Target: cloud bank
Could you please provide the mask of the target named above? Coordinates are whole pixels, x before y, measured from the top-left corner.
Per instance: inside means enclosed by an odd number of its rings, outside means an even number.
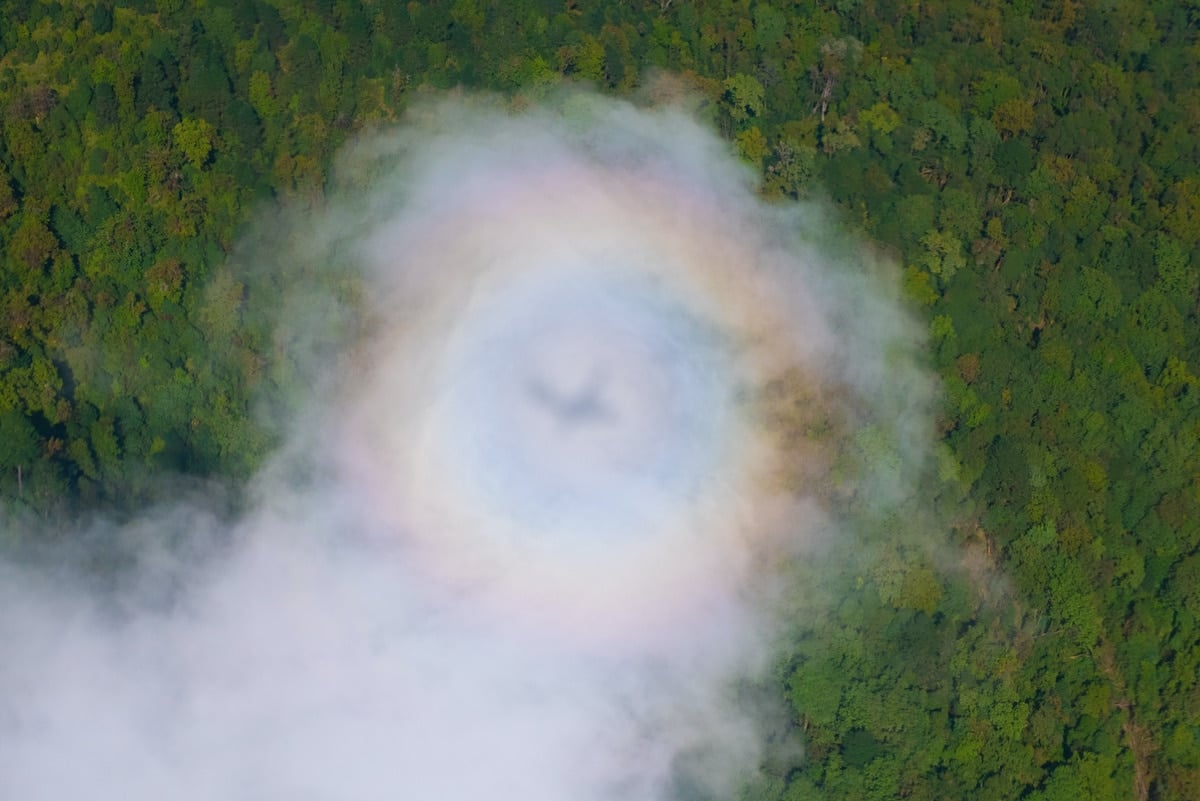
[[[329,202],[320,212],[289,218],[272,237],[288,248],[253,251],[309,301],[314,290],[300,276],[346,268],[360,300],[352,307],[355,332],[335,358],[307,363],[319,382],[290,427],[289,443],[252,486],[252,503],[232,522],[218,522],[194,503],[165,505],[124,528],[138,542],[185,541],[191,548],[145,547],[127,585],[115,593],[83,593],[48,575],[6,566],[0,588],[0,797],[26,799],[486,799],[631,801],[730,796],[757,768],[762,748],[757,712],[737,703],[736,687],[768,666],[794,563],[822,558],[826,544],[858,535],[834,507],[852,493],[886,513],[919,461],[928,388],[914,362],[918,346],[888,273],[860,250],[837,244],[817,208],[764,204],[725,144],[685,113],[574,94],[515,114],[486,99],[452,100],[421,107],[400,128],[366,137],[343,155]],[[311,355],[312,319],[284,312],[280,339]],[[881,465],[861,456],[871,442],[889,454]]]

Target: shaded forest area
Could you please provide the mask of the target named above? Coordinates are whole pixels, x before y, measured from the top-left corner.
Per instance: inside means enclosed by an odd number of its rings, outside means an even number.
[[[396,119],[415,96],[462,85],[535,98],[566,78],[621,94],[637,91],[656,70],[683,76],[740,155],[761,170],[763,194],[781,198],[828,192],[851,220],[903,261],[906,291],[928,320],[933,359],[943,381],[937,497],[963,559],[965,581],[898,550],[800,637],[780,675],[808,750],[802,769],[768,767],[755,797],[798,799],[1200,799],[1200,160],[1200,3],[1188,2],[895,2],[464,0],[407,4],[277,0],[0,2],[0,499],[45,517],[81,505],[135,505],[154,494],[154,477],[167,472],[237,478],[249,475],[279,436],[255,411],[258,397],[287,385],[291,372],[263,311],[273,301],[224,266],[241,230],[264,202],[319,203],[332,153],[357,130]]]

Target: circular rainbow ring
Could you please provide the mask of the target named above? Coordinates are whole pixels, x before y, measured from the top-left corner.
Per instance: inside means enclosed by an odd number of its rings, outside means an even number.
[[[854,383],[839,364],[847,357],[815,250],[799,237],[797,211],[758,200],[749,171],[730,156],[726,145],[679,111],[644,111],[622,103],[577,98],[560,110],[507,114],[493,107],[453,104],[427,109],[408,140],[364,144],[342,167],[359,181],[367,174],[376,188],[362,195],[358,258],[369,265],[372,319],[369,343],[356,356],[358,375],[337,414],[349,417],[346,454],[350,469],[434,576],[546,619],[587,625],[593,633],[676,625],[685,615],[713,614],[744,588],[765,556],[809,535],[799,529],[820,515],[793,513],[811,492],[778,478],[785,463],[805,448],[764,415],[764,393],[784,381],[811,398]]]

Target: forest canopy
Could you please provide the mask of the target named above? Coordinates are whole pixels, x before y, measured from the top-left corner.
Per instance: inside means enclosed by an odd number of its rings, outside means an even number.
[[[655,76],[669,75],[760,178],[760,194],[778,200],[829,196],[850,223],[901,262],[906,296],[928,326],[931,364],[941,377],[935,501],[961,565],[944,572],[900,548],[835,609],[797,635],[777,673],[807,753],[800,767],[767,765],[756,798],[1200,799],[1200,225],[1200,7],[1190,1],[961,3],[517,0],[389,3],[273,0],[0,2],[0,501],[8,511],[50,520],[82,509],[131,510],[156,497],[163,474],[234,483],[252,474],[281,436],[263,405],[284,402],[303,376],[274,335],[272,275],[247,276],[229,267],[240,238],[261,208],[321,204],[336,151],[358,133],[396,121],[415,100],[462,87],[500,92],[518,107],[572,81],[620,96],[642,97]]]

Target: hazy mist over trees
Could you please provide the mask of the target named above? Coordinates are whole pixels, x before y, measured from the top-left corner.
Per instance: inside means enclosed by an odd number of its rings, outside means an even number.
[[[0,2],[0,502],[9,516],[52,521],[99,508],[117,518],[162,495],[163,476],[233,484],[251,475],[281,437],[270,412],[305,380],[276,335],[276,275],[245,275],[229,267],[241,237],[264,207],[321,205],[335,152],[359,132],[396,121],[415,100],[462,88],[500,91],[520,108],[570,80],[645,102],[647,87],[674,86],[760,175],[767,199],[831,198],[848,222],[901,263],[908,300],[928,327],[930,362],[943,383],[932,486],[949,564],[900,547],[864,575],[847,575],[845,599],[821,618],[800,622],[776,671],[805,757],[767,761],[754,799],[1200,799],[1200,135],[1200,6],[1186,2],[754,2],[743,0],[357,2],[264,0]]]

